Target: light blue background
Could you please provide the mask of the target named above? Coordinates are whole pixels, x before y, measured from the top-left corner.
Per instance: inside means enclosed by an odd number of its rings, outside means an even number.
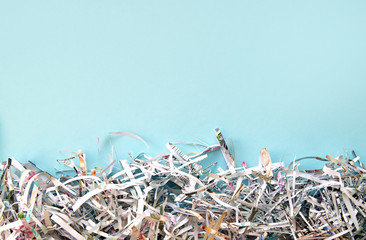
[[[165,150],[166,141],[192,141],[195,136],[211,144],[216,143],[212,129],[219,126],[225,137],[231,137],[234,142],[237,161],[247,161],[249,166],[257,165],[260,147],[268,147],[274,162],[284,159],[288,162],[295,156],[319,155],[323,157],[327,154],[334,156],[354,149],[362,158],[366,156],[365,118],[366,58],[366,1],[174,1],[9,1],[0,3],[0,90],[0,152],[2,161],[11,156],[23,162],[29,160],[50,171],[57,165],[56,159],[66,156],[57,150],[84,150],[91,166],[106,166],[111,146],[115,144],[118,158],[127,158],[131,149],[136,156],[141,150],[153,155]],[[150,150],[135,139],[126,137],[108,138],[108,131],[127,131],[140,135],[150,144]],[[302,165],[311,169],[315,166],[313,161]],[[222,159],[219,155],[213,155],[209,160]],[[98,154],[98,136],[100,141]]]

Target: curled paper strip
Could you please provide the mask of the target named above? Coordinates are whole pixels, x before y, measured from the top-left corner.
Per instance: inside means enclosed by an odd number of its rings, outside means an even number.
[[[74,175],[63,175],[55,177],[41,170],[30,162],[22,164],[12,157],[2,163],[0,203],[0,239],[52,239],[56,240],[69,239],[116,239],[181,240],[248,239],[366,239],[366,203],[365,199],[366,181],[366,170],[359,157],[353,152],[353,157],[312,157],[307,157],[295,160],[286,168],[283,163],[272,162],[269,151],[264,147],[260,152],[258,166],[250,167],[241,159],[242,167],[236,168],[235,161],[219,129],[214,130],[218,145],[209,145],[185,143],[167,143],[167,152],[151,157],[144,153],[127,160],[117,160],[110,157],[110,165],[103,167],[87,168],[86,155],[83,151],[73,152],[71,157],[59,161],[72,169]],[[212,168],[213,164],[205,168],[201,166],[202,162],[210,160],[210,152],[220,149],[228,168],[217,173]],[[320,160],[325,164],[321,169],[299,170],[298,160]],[[127,132],[112,132],[138,139],[147,145],[141,137]],[[184,144],[192,147],[191,151],[184,153],[178,144]]]

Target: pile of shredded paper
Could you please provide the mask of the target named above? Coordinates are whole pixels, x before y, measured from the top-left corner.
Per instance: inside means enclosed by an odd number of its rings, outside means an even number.
[[[60,161],[74,171],[72,175],[62,174],[57,178],[39,169],[30,162],[23,164],[12,158],[2,162],[0,204],[0,239],[11,239],[145,239],[155,240],[182,239],[202,240],[225,239],[366,239],[365,168],[356,154],[336,157],[326,156],[325,158],[311,157],[296,159],[286,168],[283,163],[273,163],[266,148],[260,150],[258,166],[247,168],[244,161],[238,167],[219,129],[214,129],[218,144],[211,146],[205,146],[201,144],[190,144],[194,152],[183,152],[180,143],[167,143],[167,152],[153,157],[141,154],[128,160],[112,161],[106,168],[88,169],[85,154],[81,151],[73,153],[69,158]],[[221,150],[229,170],[213,173],[212,165],[204,169],[201,164],[210,152]],[[300,171],[298,161],[310,158],[325,162],[323,168],[304,171]],[[125,132],[114,132],[113,134],[127,135],[143,140],[138,136]]]

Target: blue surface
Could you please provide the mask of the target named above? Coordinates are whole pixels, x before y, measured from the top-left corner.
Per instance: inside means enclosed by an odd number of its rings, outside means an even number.
[[[324,156],[328,154],[335,156],[354,149],[362,158],[366,158],[365,89],[366,24],[365,1],[96,1],[23,1],[0,2],[0,90],[0,154],[2,161],[11,156],[23,162],[29,159],[48,171],[57,165],[56,160],[67,155],[58,151],[83,149],[91,166],[105,166],[109,162],[107,155],[115,145],[118,159],[127,158],[130,149],[136,156],[141,150],[153,155],[165,150],[166,141],[193,141],[193,136],[212,144],[216,143],[212,128],[220,127],[225,137],[231,137],[234,143],[237,161],[246,161],[250,167],[258,164],[259,151],[263,146],[268,148],[274,162],[282,160],[290,161],[295,155],[299,157],[311,155]],[[128,137],[108,138],[108,131],[127,131],[140,135],[150,144],[149,150],[137,140]],[[210,157],[210,161],[218,159],[224,167],[223,157],[217,154]],[[303,162],[302,167],[315,168],[314,162]]]

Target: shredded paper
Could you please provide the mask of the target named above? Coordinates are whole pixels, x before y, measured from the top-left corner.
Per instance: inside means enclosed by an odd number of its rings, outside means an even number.
[[[220,130],[215,128],[214,135],[218,144],[210,146],[204,144],[166,143],[167,151],[152,157],[142,153],[127,160],[115,160],[110,156],[110,164],[104,168],[88,168],[85,154],[81,150],[71,153],[70,158],[58,160],[74,172],[70,174],[60,171],[55,177],[40,169],[30,162],[22,164],[12,157],[2,163],[0,203],[0,239],[75,239],[79,240],[100,239],[147,239],[151,240],[186,239],[198,240],[229,239],[366,239],[365,168],[355,152],[344,156],[308,157],[293,160],[289,166],[272,162],[269,152],[266,148],[260,149],[258,166],[248,168],[245,162],[238,162],[228,146]],[[202,164],[212,151],[221,151],[228,170],[215,170],[215,161]],[[299,170],[299,160],[308,161],[322,161],[323,167],[319,169]],[[127,132],[112,132],[136,138],[146,143],[138,136]],[[181,149],[192,148],[188,153]]]

